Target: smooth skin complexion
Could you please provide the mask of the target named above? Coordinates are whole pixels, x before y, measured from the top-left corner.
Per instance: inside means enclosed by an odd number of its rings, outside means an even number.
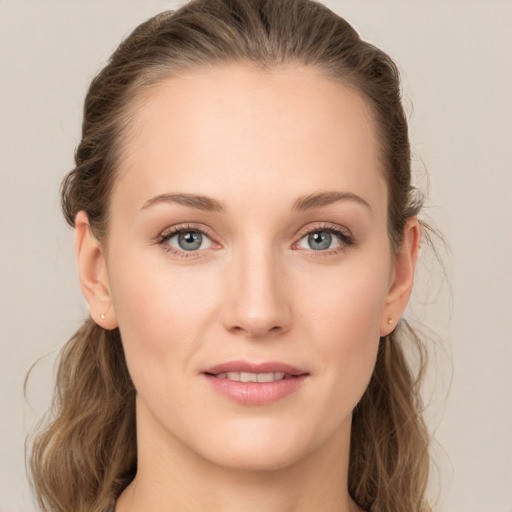
[[[418,220],[411,218],[405,226],[403,244],[394,254],[387,233],[387,189],[379,154],[379,143],[370,107],[358,93],[326,79],[315,69],[292,64],[267,70],[236,64],[187,71],[163,81],[137,98],[125,137],[112,196],[107,239],[101,246],[91,233],[85,212],[76,215],[77,251],[81,283],[94,320],[107,329],[120,328],[128,367],[137,391],[138,474],[117,502],[116,512],[220,511],[225,512],[353,512],[359,510],[347,493],[347,475],[352,411],[362,396],[372,374],[380,337],[394,330],[410,296],[419,240]]]

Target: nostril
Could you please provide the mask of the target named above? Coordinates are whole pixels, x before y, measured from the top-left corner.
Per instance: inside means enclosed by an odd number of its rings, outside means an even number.
[[[261,324],[251,323],[247,323],[247,325],[235,325],[230,328],[230,331],[234,333],[241,333],[245,334],[250,337],[255,338],[260,338],[265,336],[271,333],[276,334],[283,330],[283,327],[280,325],[275,325],[271,327],[262,323]]]

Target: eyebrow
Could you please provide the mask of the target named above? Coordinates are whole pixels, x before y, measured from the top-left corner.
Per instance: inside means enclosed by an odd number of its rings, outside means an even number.
[[[293,205],[293,209],[297,211],[305,211],[318,207],[327,206],[339,201],[353,201],[363,205],[369,209],[372,213],[372,209],[369,203],[361,197],[353,193],[349,192],[328,191],[324,192],[314,193],[304,196],[298,198]]]
[[[162,194],[154,197],[146,201],[141,209],[146,209],[156,204],[167,203],[175,203],[205,211],[218,212],[225,212],[227,208],[220,202],[207,196],[194,194],[182,193],[175,193],[173,194]],[[299,197],[294,203],[292,209],[296,211],[305,211],[316,208],[330,205],[340,201],[352,201],[364,205],[372,212],[372,208],[368,202],[356,194],[350,192],[328,191],[322,192],[314,193]]]
[[[201,195],[182,193],[177,193],[175,194],[164,194],[153,197],[145,202],[141,209],[145,209],[156,204],[165,203],[175,203],[206,211],[219,212],[225,211],[224,205],[220,202],[214,199]]]

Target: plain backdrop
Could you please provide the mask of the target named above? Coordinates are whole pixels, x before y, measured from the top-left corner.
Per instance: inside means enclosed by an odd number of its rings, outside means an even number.
[[[508,0],[336,0],[325,2],[357,27],[362,36],[390,54],[398,64],[403,78],[404,99],[410,122],[415,168],[421,186],[426,186],[425,168],[431,178],[427,214],[448,240],[449,251],[443,251],[448,279],[427,253],[421,265],[415,302],[410,309],[438,335],[433,337],[434,359],[426,388],[427,416],[437,441],[432,447],[438,468],[432,480],[433,493],[441,486],[437,510],[449,512],[512,512],[512,235],[512,2]],[[79,289],[73,250],[73,234],[60,216],[58,190],[63,175],[72,167],[74,149],[79,139],[82,105],[87,85],[126,33],[148,17],[176,3],[159,0],[75,1],[0,0],[0,335],[0,512],[35,512],[24,472],[24,437],[50,403],[55,353],[88,314]],[[23,397],[23,379],[32,362],[42,357],[29,380],[26,401]]]

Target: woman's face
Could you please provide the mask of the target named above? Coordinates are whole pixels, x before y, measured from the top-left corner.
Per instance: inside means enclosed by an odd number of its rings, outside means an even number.
[[[393,329],[404,308],[412,278],[413,251],[397,257],[392,254],[387,233],[387,194],[372,115],[364,100],[353,91],[330,82],[313,69],[290,65],[269,71],[229,65],[192,71],[166,80],[140,98],[122,152],[118,177],[112,194],[108,240],[99,261],[106,294],[113,304],[90,302],[92,316],[109,328],[119,325],[130,374],[136,387],[139,446],[163,452],[169,449],[225,467],[253,469],[278,468],[348,441],[352,411],[360,399],[372,374],[380,337]],[[408,229],[417,235],[417,224]]]

